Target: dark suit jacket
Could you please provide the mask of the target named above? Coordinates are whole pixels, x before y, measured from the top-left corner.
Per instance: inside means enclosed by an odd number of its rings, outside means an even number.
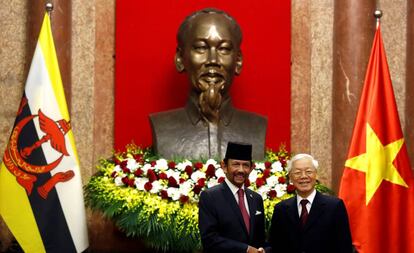
[[[327,196],[317,192],[311,207],[307,222],[304,229],[300,229],[299,217],[296,197],[280,202],[275,206],[272,221],[269,238],[272,248],[272,253],[348,253],[352,253],[352,243],[347,213],[343,201],[335,197]]]
[[[260,195],[248,189],[245,190],[246,196],[248,202],[250,217],[250,232],[248,235],[242,216],[241,212],[235,198],[227,184],[224,182],[221,184],[206,190],[201,193],[199,204],[199,228],[204,252],[216,252],[245,253],[249,245],[256,247],[264,247],[265,237],[263,200]]]

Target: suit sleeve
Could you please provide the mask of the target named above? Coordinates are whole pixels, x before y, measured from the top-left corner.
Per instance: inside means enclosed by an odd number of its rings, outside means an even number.
[[[274,211],[272,217],[270,229],[269,234],[269,242],[273,253],[276,250],[272,250],[275,249],[280,248],[280,245],[283,245],[283,235],[280,228],[282,227],[281,220],[281,209],[279,205],[274,206]]]
[[[216,210],[215,202],[211,197],[208,192],[202,192],[200,196],[199,207],[199,228],[201,236],[201,240],[203,248],[205,252],[236,252],[244,253],[247,251],[248,245],[244,243],[220,236],[219,227],[218,214]]]
[[[352,253],[353,251],[352,241],[349,223],[347,212],[343,201],[341,199],[337,207],[336,213],[337,229],[335,229],[336,232],[335,237],[337,248],[335,252],[344,253]]]

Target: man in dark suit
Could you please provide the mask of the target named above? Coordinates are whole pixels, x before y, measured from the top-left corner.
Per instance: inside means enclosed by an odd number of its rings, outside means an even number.
[[[287,168],[290,180],[296,188],[297,196],[288,199],[277,204],[274,209],[269,237],[272,248],[272,252],[291,253],[353,253],[352,244],[347,212],[343,201],[335,197],[324,195],[315,191],[318,163],[311,155],[305,154],[299,154],[294,156],[288,164]]]
[[[243,253],[264,252],[263,248],[265,240],[264,217],[264,212],[263,201],[260,195],[245,187],[244,184],[252,170],[252,144],[235,143],[229,142],[226,150],[225,159],[220,163],[226,175],[225,181],[221,184],[208,189],[201,193],[199,204],[199,226],[204,252],[220,252]]]

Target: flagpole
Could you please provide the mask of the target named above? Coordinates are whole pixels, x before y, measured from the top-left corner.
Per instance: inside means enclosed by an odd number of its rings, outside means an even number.
[[[376,28],[378,28],[380,21],[381,18],[383,14],[382,10],[381,10],[378,9],[374,11],[374,16],[376,19]]]

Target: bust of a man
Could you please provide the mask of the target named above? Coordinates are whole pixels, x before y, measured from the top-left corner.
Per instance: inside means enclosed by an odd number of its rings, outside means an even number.
[[[236,21],[226,13],[220,10],[208,8],[194,13],[185,19],[179,28],[177,35],[177,45],[175,61],[177,71],[187,73],[190,86],[190,93],[185,107],[150,115],[150,120],[155,151],[164,158],[183,158],[194,159],[209,158],[222,159],[226,150],[226,146],[229,141],[253,143],[253,159],[260,160],[264,159],[267,122],[266,118],[257,114],[237,109],[232,104],[229,92],[234,76],[240,74],[242,67],[242,54],[240,48],[242,37],[241,29]]]

